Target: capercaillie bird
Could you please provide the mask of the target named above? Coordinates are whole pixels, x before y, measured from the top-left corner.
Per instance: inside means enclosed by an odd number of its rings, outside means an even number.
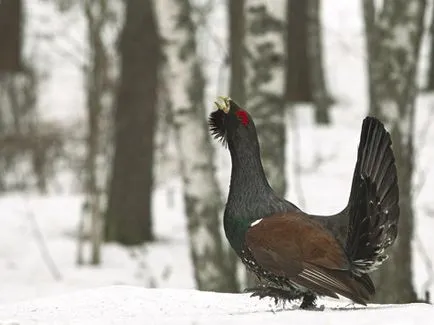
[[[232,164],[229,194],[224,213],[224,230],[230,244],[242,261],[263,282],[259,287],[249,289],[253,296],[274,298],[276,302],[282,300],[302,299],[301,309],[314,309],[317,296],[326,296],[338,298],[338,294],[364,306],[375,293],[375,287],[368,274],[382,264],[387,258],[385,251],[396,240],[399,217],[399,195],[395,163],[390,136],[380,121],[372,117],[366,117],[363,121],[357,157],[348,204],[340,213],[328,216],[311,215],[304,212],[295,205],[278,196],[269,185],[262,166],[258,139],[254,122],[249,113],[227,97],[220,97],[216,102],[217,110],[212,112],[209,118],[210,131],[215,138],[226,144],[230,152]]]

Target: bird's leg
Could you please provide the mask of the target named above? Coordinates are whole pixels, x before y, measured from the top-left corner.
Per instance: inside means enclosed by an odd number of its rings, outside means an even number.
[[[300,306],[300,309],[307,310],[312,310],[317,308],[316,305],[316,301],[317,297],[313,294],[309,292],[303,295],[303,300]]]
[[[278,304],[279,300],[286,301],[293,301],[291,300],[302,298],[304,295],[297,290],[291,290],[291,291],[269,286],[262,285],[264,286],[260,286],[253,288],[249,288],[244,291],[247,292],[252,292],[251,297],[259,297],[259,299],[266,297],[273,298],[276,305]]]

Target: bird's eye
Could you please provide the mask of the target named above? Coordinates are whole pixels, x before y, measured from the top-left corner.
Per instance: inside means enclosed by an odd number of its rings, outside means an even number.
[[[242,125],[247,126],[249,122],[249,117],[246,111],[242,110],[239,110],[235,113],[236,115],[240,121]]]

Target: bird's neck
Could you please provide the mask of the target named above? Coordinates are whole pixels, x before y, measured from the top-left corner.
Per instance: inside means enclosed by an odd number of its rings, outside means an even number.
[[[277,197],[267,181],[261,161],[259,151],[259,144],[250,142],[245,146],[238,145],[238,147],[229,142],[229,148],[231,153],[232,165],[231,177],[229,193],[224,216],[224,226],[226,235],[233,248],[240,254],[244,240],[244,235],[251,223],[256,220],[265,217],[273,212],[273,207],[269,202],[276,202],[281,199]]]
[[[249,141],[228,142],[230,152],[232,161],[232,167],[229,193],[224,215],[224,227],[226,235],[231,245],[239,255],[241,251],[244,243],[244,235],[253,221],[270,216],[275,213],[293,211],[300,211],[297,207],[291,203],[280,197],[272,190],[265,175],[264,169],[261,162],[259,144],[257,139],[249,139]]]
[[[261,160],[259,145],[256,140],[245,145],[242,143],[233,144],[229,143],[229,148],[231,155],[232,165],[230,187],[228,201],[243,199],[243,202],[256,201],[259,199],[263,199],[274,193],[269,184],[264,171]]]

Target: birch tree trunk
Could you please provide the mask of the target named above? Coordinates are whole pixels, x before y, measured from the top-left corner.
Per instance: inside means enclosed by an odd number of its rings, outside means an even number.
[[[170,97],[173,114],[173,119],[178,146],[186,212],[191,254],[197,288],[201,290],[232,292],[238,291],[238,284],[236,274],[236,265],[231,264],[226,248],[223,244],[220,229],[221,194],[215,177],[214,160],[214,154],[207,128],[204,95],[205,80],[197,53],[195,36],[196,28],[193,22],[190,1],[168,0],[155,0],[161,35],[164,43],[164,51],[169,73],[167,80],[170,91],[166,94]]]
[[[108,66],[107,50],[102,39],[102,33],[107,22],[108,10],[107,0],[83,0],[82,4],[84,9],[88,31],[88,40],[90,55],[90,63],[85,69],[88,121],[87,134],[87,151],[85,165],[86,176],[85,183],[85,191],[86,195],[84,207],[82,213],[82,218],[89,218],[90,223],[91,253],[91,264],[99,264],[101,259],[102,229],[103,224],[100,200],[101,194],[101,190],[98,186],[98,174],[97,157],[101,152],[100,141],[101,133],[100,126],[101,114],[104,106],[102,102],[103,97],[107,95],[107,90],[108,78],[107,74]],[[84,234],[80,233],[78,237],[78,245],[77,264],[84,264],[83,251],[83,241]],[[79,232],[84,232],[85,224],[85,220],[80,220],[79,227]]]
[[[413,157],[414,153],[413,146],[415,99],[417,93],[416,76],[423,25],[426,0],[385,0],[381,13],[375,18],[376,22],[373,26],[378,37],[373,45],[378,56],[374,67],[372,80],[375,91],[374,102],[391,133],[396,161],[400,192],[400,220],[398,232],[398,237],[389,254],[390,258],[379,270],[375,275],[378,290],[375,298],[377,302],[386,303],[406,303],[416,301],[416,296],[412,283],[412,259],[411,242],[413,237],[414,219],[412,195]]]
[[[261,147],[261,155],[265,171],[271,186],[278,195],[284,196],[286,192],[285,161],[285,145],[286,141],[285,130],[285,63],[286,59],[284,42],[285,32],[286,1],[282,0],[269,1],[255,0],[245,0],[245,21],[246,27],[244,41],[245,55],[244,59],[245,65],[245,81],[246,107],[254,118]],[[257,286],[257,278],[247,270],[246,279],[247,288]]]
[[[286,1],[282,0],[267,1],[255,0],[246,0],[246,33],[244,43],[247,52],[245,57],[246,85],[246,107],[254,118],[261,146],[261,153],[265,171],[271,186],[277,194],[284,196],[286,191],[285,168],[285,64],[285,50],[284,41]]]
[[[331,124],[329,108],[331,104],[326,87],[323,65],[322,31],[320,16],[320,0],[307,0],[308,5],[307,12],[307,52],[310,65],[310,80],[313,99],[315,120],[317,124]]]

